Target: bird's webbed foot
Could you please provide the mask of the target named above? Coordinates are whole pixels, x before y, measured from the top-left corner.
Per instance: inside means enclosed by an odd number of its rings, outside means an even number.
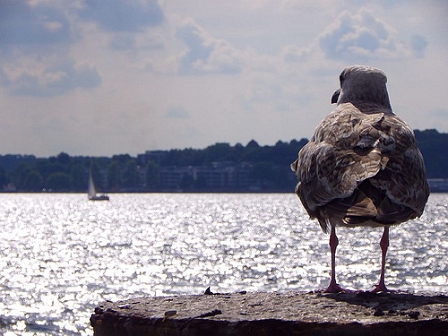
[[[334,293],[347,292],[351,292],[348,290],[343,288],[338,284],[334,281],[331,281],[329,285],[325,291],[323,292],[328,293]]]
[[[371,293],[390,293],[394,291],[388,289],[385,285],[385,284],[380,282],[379,284],[375,285],[373,290],[371,290]]]

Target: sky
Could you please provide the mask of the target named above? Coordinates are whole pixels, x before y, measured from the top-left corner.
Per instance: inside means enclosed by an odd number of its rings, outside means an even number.
[[[378,67],[386,73],[392,109],[414,129],[436,129],[440,132],[448,132],[448,34],[448,2],[444,0],[381,0],[377,1],[349,0],[338,1],[316,0],[107,0],[0,0],[0,154],[33,154],[39,157],[49,157],[64,151],[70,155],[107,156],[118,154],[136,155],[148,150],[196,148],[200,149],[219,142],[245,145],[252,139],[263,145],[273,145],[278,141],[288,142],[294,139],[310,138],[316,126],[334,107],[330,102],[332,94],[339,86],[339,74],[347,65],[360,64]]]

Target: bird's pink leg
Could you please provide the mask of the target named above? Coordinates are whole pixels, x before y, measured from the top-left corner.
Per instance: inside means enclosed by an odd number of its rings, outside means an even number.
[[[345,291],[336,283],[335,260],[336,249],[338,245],[338,239],[336,233],[335,227],[332,225],[331,227],[331,231],[329,243],[330,247],[331,255],[331,278],[330,283],[328,287],[325,291],[325,292],[330,293],[337,293],[343,291]]]
[[[383,235],[380,242],[380,246],[382,251],[382,258],[381,273],[379,282],[372,291],[373,293],[384,292],[388,292],[388,290],[385,284],[384,277],[385,279],[385,272],[386,254],[388,249],[389,243],[389,226],[384,226],[384,230]]]

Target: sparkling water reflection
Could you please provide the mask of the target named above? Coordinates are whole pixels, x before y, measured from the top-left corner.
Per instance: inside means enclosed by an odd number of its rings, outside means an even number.
[[[328,236],[322,233],[318,224],[309,220],[294,194],[113,194],[110,202],[89,202],[83,194],[0,194],[0,331],[5,335],[92,335],[89,318],[97,302],[147,295],[200,294],[209,286],[216,292],[309,290],[326,287],[329,277],[329,259]],[[388,287],[419,291],[433,290],[439,292],[448,290],[448,268],[446,258],[448,247],[448,194],[432,194],[425,213],[421,218],[392,229],[386,277]],[[367,290],[378,281],[380,262],[380,250],[378,246],[382,229],[357,229],[339,230],[340,243],[337,258],[338,281],[345,287]]]

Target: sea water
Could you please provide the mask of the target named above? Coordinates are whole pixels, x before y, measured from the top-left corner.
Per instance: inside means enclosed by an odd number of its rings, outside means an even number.
[[[181,294],[202,294],[209,285],[213,292],[260,291],[307,291],[327,287],[329,279],[329,260],[328,235],[323,233],[316,221],[310,220],[294,194],[112,194],[110,202],[91,202],[82,194],[0,194],[0,335],[93,335],[89,320],[96,304],[106,300],[118,300],[141,296],[159,296]],[[448,194],[432,194],[422,217],[391,229],[385,281],[389,288],[418,292],[423,291],[448,292],[448,269],[446,256],[448,252]],[[382,228],[338,229],[339,243],[336,262],[338,282],[347,289],[371,290],[379,277],[381,251],[378,245],[382,234]]]

